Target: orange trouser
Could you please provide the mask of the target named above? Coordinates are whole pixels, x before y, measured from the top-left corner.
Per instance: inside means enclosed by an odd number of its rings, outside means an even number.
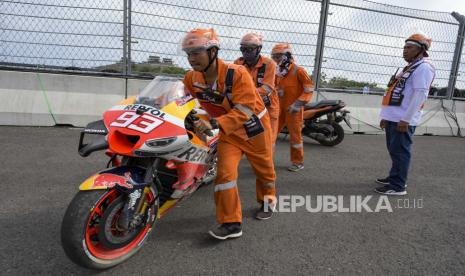
[[[279,117],[274,118],[270,116],[271,132],[271,139],[272,145],[274,148],[276,141],[277,137],[279,132],[278,133],[279,121]]]
[[[216,207],[216,217],[219,224],[234,222],[242,222],[242,214],[239,193],[237,185],[238,173],[238,167],[243,154],[245,154],[251,165],[256,175],[256,198],[259,203],[264,202],[265,196],[267,196],[268,201],[275,200],[275,178],[276,178],[272,156],[271,137],[270,133],[269,118],[265,120],[261,119],[264,124],[265,132],[253,138],[246,141],[241,141],[236,138],[225,136],[221,136],[217,148],[218,152],[217,175],[215,183],[215,191],[214,195]]]
[[[269,117],[271,128],[272,145],[273,147],[274,148],[278,134],[279,118],[279,110],[280,110],[278,97],[276,95],[275,103],[271,104],[273,105],[267,107],[267,113]]]
[[[303,125],[303,109],[299,112],[294,113],[292,114],[287,111],[287,109],[282,108],[280,111],[278,133],[279,133],[285,125],[289,131],[290,139],[290,159],[292,163],[300,164],[304,164],[304,155],[302,134],[301,133]]]

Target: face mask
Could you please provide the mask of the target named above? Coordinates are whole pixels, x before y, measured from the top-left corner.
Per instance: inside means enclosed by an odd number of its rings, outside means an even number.
[[[281,60],[277,66],[276,75],[280,77],[284,77],[288,73],[290,64],[291,64],[291,60],[287,55],[283,55],[281,58]]]

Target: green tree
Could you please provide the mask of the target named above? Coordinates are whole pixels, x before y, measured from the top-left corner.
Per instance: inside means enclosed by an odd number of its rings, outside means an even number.
[[[166,74],[175,75],[179,75],[183,76],[186,72],[186,70],[180,67],[174,66],[160,66],[148,64],[137,64],[133,63],[131,69],[132,72],[136,74],[138,73],[143,75]],[[103,72],[112,73],[121,73],[123,64],[110,64],[112,65],[107,65],[100,68],[99,67],[99,71]]]
[[[325,82],[325,86],[329,87],[338,88],[362,88],[366,86],[370,88],[377,88],[377,84],[375,83],[361,82],[353,80],[350,80],[346,78],[342,77],[332,77],[326,84],[326,80]]]
[[[178,75],[183,75],[187,72],[184,69],[176,66],[156,66],[145,64],[139,65],[141,64],[134,64],[132,70],[133,72],[148,73],[160,73]]]

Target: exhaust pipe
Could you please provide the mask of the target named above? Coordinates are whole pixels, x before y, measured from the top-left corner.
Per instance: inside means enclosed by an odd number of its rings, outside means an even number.
[[[317,140],[323,140],[327,137],[324,134],[320,133],[309,133],[307,136],[310,138]]]

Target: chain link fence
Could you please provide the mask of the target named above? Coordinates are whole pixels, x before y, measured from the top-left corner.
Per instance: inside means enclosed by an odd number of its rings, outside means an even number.
[[[123,55],[123,1],[119,0],[93,1],[54,1],[50,0],[34,1],[19,1],[1,0],[0,5],[1,28],[0,39],[0,62],[2,66],[64,70],[79,70],[83,71],[98,70],[100,66],[120,62]],[[116,71],[122,71],[118,67]]]
[[[454,96],[460,98],[464,98],[465,100],[465,51],[462,47],[462,53],[461,58],[459,64],[459,69],[457,75],[456,85],[454,91]]]
[[[266,41],[262,51],[265,55],[269,55],[274,44],[281,42],[289,42],[293,44],[297,54],[297,58],[311,68],[313,64],[318,28],[318,18],[320,3],[316,1],[293,1],[293,6],[285,1],[269,0],[247,1],[249,0],[229,1],[166,1],[143,0],[131,2],[133,6],[132,15],[132,57],[134,62],[139,63],[149,60],[152,55],[152,60],[171,63],[183,68],[190,68],[187,60],[179,46],[182,38],[189,29],[214,27],[220,37],[221,48],[219,56],[230,63],[241,55],[239,48],[239,41],[246,32],[257,32],[262,34]]]
[[[382,93],[391,75],[395,73],[398,68],[404,67],[405,63],[402,56],[404,41],[408,36],[417,31],[421,31],[434,38],[430,53],[431,58],[436,70],[436,76],[433,86],[440,87],[447,87],[451,68],[458,29],[458,24],[450,14],[407,9],[388,6],[373,2],[353,0],[348,1],[332,0],[330,6],[325,41],[322,69],[322,75],[326,77],[324,86],[332,86],[337,89],[338,83],[345,84],[341,79],[353,80],[367,83],[367,89],[376,89]]]
[[[229,62],[240,56],[239,40],[246,32],[258,32],[264,36],[265,42],[262,52],[268,56],[273,46],[280,42],[288,42],[293,45],[296,61],[311,73],[318,73],[318,89],[329,91],[382,93],[391,75],[406,63],[401,56],[404,39],[415,31],[422,31],[434,38],[430,54],[437,73],[431,94],[437,96],[451,96],[465,98],[465,52],[458,56],[457,42],[461,25],[450,13],[410,9],[382,4],[366,0],[331,0],[327,10],[321,9],[328,0],[255,0],[108,0],[104,1],[4,0],[0,3],[0,68],[15,68],[66,71],[89,73],[104,73],[122,76],[150,76],[161,73],[182,75],[189,67],[186,58],[180,49],[179,44],[185,32],[193,28],[215,28],[220,37],[222,48],[219,56]],[[446,93],[452,77],[456,83],[452,95]],[[459,66],[457,72],[452,72],[455,60]]]

